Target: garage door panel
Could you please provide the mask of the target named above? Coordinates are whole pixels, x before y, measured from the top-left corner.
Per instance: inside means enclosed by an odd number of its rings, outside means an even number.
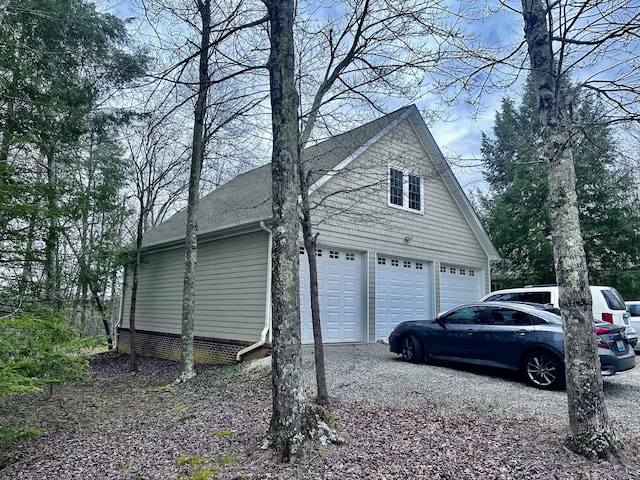
[[[343,286],[346,291],[351,292],[355,292],[356,290],[356,282],[348,280],[346,280],[343,282]]]
[[[440,293],[441,291],[440,311],[442,312],[466,303],[474,302],[480,299],[482,295],[482,275],[480,271],[472,267],[463,267],[443,264],[440,268]]]
[[[340,298],[333,296],[327,296],[326,298],[326,302],[321,302],[321,306],[324,303],[326,306],[331,307],[339,308],[341,304]],[[332,315],[333,314],[329,314],[328,316]]]
[[[318,274],[320,312],[322,325],[323,341],[327,343],[346,342],[360,342],[365,340],[365,330],[366,323],[364,267],[363,255],[349,252],[322,249],[322,255],[316,257]],[[310,303],[309,296],[309,286],[301,281],[301,293],[302,337],[303,343],[313,343]],[[309,274],[306,253],[301,252],[300,263],[301,277]]]
[[[323,328],[323,342],[326,343],[335,343],[340,342],[340,330],[336,328],[325,327],[327,328]]]
[[[334,329],[338,327],[340,323],[340,316],[336,313],[332,312],[327,314],[326,315],[326,321],[322,321],[330,328],[334,328]]]
[[[424,267],[427,262],[418,261],[387,256],[378,255],[376,273],[376,338],[386,338],[397,324],[404,320],[428,318],[434,309],[433,292],[432,270]]]
[[[345,297],[344,300],[344,305],[345,309],[355,309],[356,307],[356,299],[353,297]]]

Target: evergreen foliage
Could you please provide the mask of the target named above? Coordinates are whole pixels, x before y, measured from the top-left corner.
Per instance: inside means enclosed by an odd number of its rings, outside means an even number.
[[[88,338],[83,332],[70,326],[67,317],[61,312],[54,312],[45,308],[36,313],[22,313],[18,316],[0,319],[0,392],[0,398],[20,392],[39,392],[44,385],[50,387],[61,382],[84,379],[87,373],[88,361],[82,353],[89,347],[95,345],[96,341]]]
[[[502,257],[493,270],[494,281],[503,287],[551,283],[556,282],[548,216],[546,166],[537,156],[537,143],[541,126],[536,111],[536,100],[529,81],[520,106],[508,98],[503,99],[501,109],[497,112],[492,136],[483,135],[482,150],[486,180],[490,187],[489,192],[481,197],[481,209],[484,213],[484,223]],[[601,116],[602,107],[594,96],[581,95],[572,113],[576,124],[582,126],[575,134],[574,158],[580,217],[591,283],[615,286],[625,298],[640,297],[640,244],[634,240],[635,233],[640,229],[640,201],[631,193],[635,187],[631,171],[618,161],[612,129]]]
[[[50,392],[54,385],[68,381],[83,380],[88,374],[88,358],[83,354],[89,347],[96,346],[96,342],[68,324],[68,316],[63,312],[54,312],[46,308],[38,308],[29,313],[23,313],[17,316],[0,318],[0,403],[16,393],[37,393],[47,386]],[[0,448],[8,449],[17,440],[38,434],[38,429],[27,427],[16,430],[0,423]]]
[[[117,266],[113,251],[122,244],[125,210],[122,189],[127,179],[118,130],[133,114],[111,99],[115,92],[142,75],[146,64],[146,55],[131,48],[125,22],[112,15],[99,11],[94,3],[84,0],[10,0],[0,33],[0,194],[0,264],[0,315],[12,315],[30,302],[46,302],[51,308],[74,307],[82,322],[92,323],[92,304],[104,302],[114,287]],[[112,305],[96,305],[101,321]]]

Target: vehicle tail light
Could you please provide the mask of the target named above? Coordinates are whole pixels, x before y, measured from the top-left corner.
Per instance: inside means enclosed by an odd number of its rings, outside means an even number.
[[[602,320],[605,322],[609,323],[613,323],[613,314],[609,313],[602,313]]]
[[[595,329],[597,344],[598,348],[610,349],[610,348],[605,341],[601,336],[601,335],[610,333],[610,332],[609,328],[601,327],[596,327]]]

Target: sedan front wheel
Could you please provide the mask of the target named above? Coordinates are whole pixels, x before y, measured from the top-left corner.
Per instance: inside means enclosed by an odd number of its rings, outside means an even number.
[[[528,383],[533,386],[541,389],[552,390],[561,388],[564,383],[564,369],[562,364],[553,354],[543,351],[536,351],[528,354],[525,358],[523,364],[523,372]]]
[[[402,338],[402,354],[403,360],[413,363],[420,363],[425,359],[424,349],[419,341],[414,335],[408,335]]]

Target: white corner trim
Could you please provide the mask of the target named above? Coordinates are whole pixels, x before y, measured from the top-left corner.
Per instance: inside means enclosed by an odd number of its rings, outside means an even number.
[[[348,165],[387,133],[394,128],[411,113],[413,112],[413,109],[409,108],[400,116],[394,120],[372,137],[363,145],[342,161],[310,186],[309,190],[309,194],[313,193],[325,184]]]

